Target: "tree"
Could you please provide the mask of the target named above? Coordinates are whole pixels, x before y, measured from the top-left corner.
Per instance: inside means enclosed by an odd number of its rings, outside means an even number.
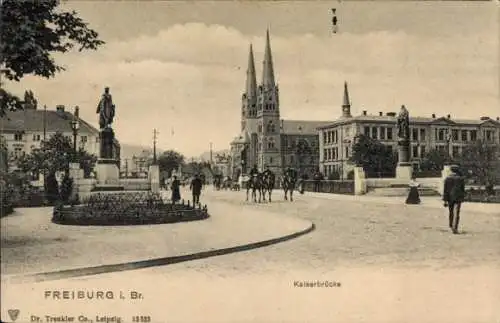
[[[88,50],[95,50],[105,42],[98,39],[98,33],[88,27],[88,24],[78,17],[75,11],[70,12],[58,10],[59,0],[31,1],[3,0],[0,5],[1,14],[0,27],[0,79],[5,76],[8,80],[18,82],[26,75],[32,75],[50,78],[54,77],[57,72],[63,71],[64,67],[57,65],[52,55],[56,53],[66,53],[78,45],[79,51]],[[12,110],[23,109],[23,100],[0,87],[0,117],[4,116],[6,111]]]
[[[462,153],[457,160],[463,169],[468,173],[481,185],[494,185],[500,181],[500,150],[498,145],[493,144],[482,141],[477,141],[463,148]]]
[[[424,157],[420,166],[421,170],[426,171],[441,171],[446,163],[450,163],[452,160],[448,152],[436,149],[432,149]]]
[[[397,156],[392,150],[376,140],[364,135],[360,135],[356,137],[356,141],[353,147],[353,152],[350,161],[363,168],[367,173],[372,174],[378,173],[379,175],[393,173],[396,167],[397,161]]]
[[[159,166],[160,172],[165,172],[170,175],[174,169],[177,169],[180,165],[184,164],[184,159],[185,159],[183,155],[173,150],[169,150],[164,152],[157,158],[157,161]]]
[[[85,150],[81,149],[75,154],[71,140],[58,132],[47,141],[42,143],[40,149],[35,149],[29,154],[21,158],[18,162],[18,166],[22,171],[26,172],[50,174],[59,171],[67,172],[69,168],[69,163],[77,160],[78,161],[86,176],[90,175],[94,167],[97,160],[97,156],[87,153]]]

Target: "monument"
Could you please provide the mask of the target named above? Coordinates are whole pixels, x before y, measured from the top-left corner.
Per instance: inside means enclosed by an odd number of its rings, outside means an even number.
[[[409,116],[409,112],[403,104],[402,106],[397,119],[398,150],[398,163],[396,169],[396,178],[401,179],[410,180],[412,176],[412,164],[408,161],[410,161],[410,137]]]
[[[115,113],[115,106],[113,103],[112,97],[109,91],[109,87],[106,87],[101,99],[99,102],[96,113],[99,113],[99,124],[100,130],[99,137],[100,141],[99,158],[96,167],[97,179],[96,190],[121,190],[124,188],[120,185],[119,170],[119,160],[116,160],[114,153],[114,132],[111,126]]]

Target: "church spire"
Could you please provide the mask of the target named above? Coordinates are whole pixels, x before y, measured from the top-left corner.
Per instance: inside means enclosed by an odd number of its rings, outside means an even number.
[[[344,93],[343,97],[342,114],[343,117],[348,118],[352,117],[351,114],[351,106],[350,102],[349,97],[347,82],[344,82]]]
[[[256,80],[256,75],[255,68],[253,51],[252,44],[250,44],[249,55],[247,71],[246,89],[246,93],[248,98],[256,98],[257,89]]]
[[[269,88],[274,87],[275,83],[274,77],[274,73],[272,57],[271,50],[269,33],[269,29],[267,29],[266,34],[266,44],[263,65],[263,72],[262,85],[265,87]]]

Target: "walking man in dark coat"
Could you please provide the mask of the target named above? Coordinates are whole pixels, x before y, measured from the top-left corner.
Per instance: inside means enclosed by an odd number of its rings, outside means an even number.
[[[190,186],[190,190],[192,191],[193,201],[193,206],[200,203],[199,199],[200,197],[203,184],[203,183],[199,175],[197,173],[192,180]]]
[[[444,206],[449,208],[449,226],[454,234],[458,234],[458,229],[460,218],[460,213],[461,205],[464,200],[465,196],[465,181],[460,172],[459,167],[455,165],[451,167],[451,174],[445,179],[443,196]]]

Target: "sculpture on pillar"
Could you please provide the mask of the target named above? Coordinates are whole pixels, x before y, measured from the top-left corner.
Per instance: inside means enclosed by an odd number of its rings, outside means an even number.
[[[105,129],[103,128],[111,127],[115,113],[115,106],[113,103],[111,94],[109,92],[109,87],[106,87],[101,99],[98,105],[96,113],[99,113],[99,121],[100,129]]]
[[[96,111],[99,115],[100,137],[100,157],[103,159],[113,159],[113,155],[114,133],[111,127],[112,122],[115,115],[115,106],[113,103],[111,94],[109,92],[109,87],[105,87],[105,91],[100,100]]]
[[[403,104],[397,119],[398,137],[400,139],[402,139],[406,141],[410,139],[409,133],[410,135],[409,126],[409,113],[405,106]]]
[[[403,104],[397,119],[398,147],[398,165],[404,165],[409,163],[410,141],[409,113],[405,106]]]

